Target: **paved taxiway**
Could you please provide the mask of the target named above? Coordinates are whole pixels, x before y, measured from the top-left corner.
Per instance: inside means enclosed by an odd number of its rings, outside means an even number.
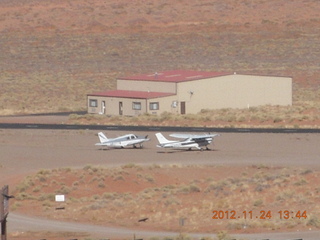
[[[244,165],[257,165],[289,167],[293,166],[314,169],[320,169],[320,150],[319,146],[320,134],[298,133],[277,134],[273,133],[221,133],[221,136],[216,138],[212,151],[180,151],[160,149],[156,147],[157,142],[153,132],[138,132],[139,136],[148,134],[151,140],[145,144],[143,149],[119,149],[101,150],[93,144],[98,142],[97,131],[89,130],[27,130],[1,129],[0,134],[0,146],[1,156],[0,181],[3,185],[9,183],[14,175],[31,173],[40,169],[66,167],[82,167],[86,165],[117,166],[132,163],[143,165],[154,164],[164,165],[173,164],[186,165],[203,164],[243,166]],[[10,213],[8,219],[8,230],[13,232],[18,229],[30,230],[30,225],[34,220],[30,221],[15,213]],[[318,239],[319,232],[308,232],[306,233],[289,233],[259,235],[259,238],[282,239],[298,238],[309,239]],[[127,132],[108,131],[106,136],[115,137]],[[257,239],[257,235],[250,235],[253,239]],[[121,232],[126,235],[125,230],[117,229]],[[70,229],[76,226],[72,222]],[[168,132],[163,134],[168,137]],[[53,223],[49,221],[49,227]],[[37,229],[35,221],[35,229]],[[54,224],[58,229],[58,225]]]

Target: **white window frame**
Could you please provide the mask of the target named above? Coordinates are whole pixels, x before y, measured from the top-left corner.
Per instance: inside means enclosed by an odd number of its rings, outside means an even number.
[[[133,102],[132,105],[132,109],[135,110],[141,110],[141,102]]]
[[[89,99],[89,106],[92,107],[98,107],[98,100],[96,99]]]
[[[150,102],[149,105],[149,110],[159,110],[159,102]]]

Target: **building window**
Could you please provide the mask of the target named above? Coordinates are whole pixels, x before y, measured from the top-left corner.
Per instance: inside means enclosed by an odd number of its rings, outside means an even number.
[[[92,107],[98,107],[98,101],[95,99],[90,99],[89,102],[89,106]]]
[[[141,110],[141,103],[139,102],[133,102],[132,109],[135,110]]]
[[[152,110],[159,110],[159,103],[157,102],[151,102],[149,105],[149,109]]]
[[[173,108],[177,108],[178,102],[179,101],[173,101],[171,107]]]

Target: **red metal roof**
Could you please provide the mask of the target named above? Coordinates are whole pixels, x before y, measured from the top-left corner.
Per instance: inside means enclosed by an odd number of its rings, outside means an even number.
[[[90,96],[95,96],[110,97],[129,98],[146,99],[150,99],[154,98],[170,96],[175,95],[175,94],[170,93],[156,92],[138,91],[118,90],[109,90],[111,91],[98,92],[90,94],[87,95]]]
[[[171,70],[173,71],[156,72],[151,74],[147,74],[131,76],[120,78],[118,79],[129,80],[151,81],[175,82],[180,82],[189,81],[208,78],[230,75],[232,73],[222,72],[210,72],[202,71],[180,70]]]

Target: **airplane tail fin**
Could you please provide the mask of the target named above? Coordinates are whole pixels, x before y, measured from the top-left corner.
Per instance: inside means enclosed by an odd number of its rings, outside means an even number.
[[[103,134],[105,133],[99,132],[98,135],[100,142],[101,143],[103,143],[107,141],[109,139]]]
[[[162,144],[171,143],[172,141],[167,140],[161,133],[157,133],[155,134],[160,144]]]

